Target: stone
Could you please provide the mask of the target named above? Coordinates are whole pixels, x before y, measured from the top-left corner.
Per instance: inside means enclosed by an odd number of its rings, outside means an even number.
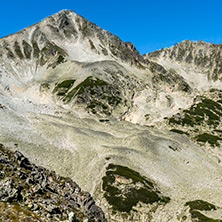
[[[70,212],[72,213],[69,213],[69,222],[76,222],[76,220],[77,222],[76,217],[74,212]]]

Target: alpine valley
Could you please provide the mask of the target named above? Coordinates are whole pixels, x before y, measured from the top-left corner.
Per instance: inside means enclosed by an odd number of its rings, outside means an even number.
[[[222,221],[222,52],[222,44],[217,44],[185,40],[172,46],[142,55],[136,49],[132,43],[123,41],[114,35],[70,10],[62,10],[25,29],[0,39],[0,201],[0,221],[7,221],[113,221],[154,222],[201,221],[218,222]]]

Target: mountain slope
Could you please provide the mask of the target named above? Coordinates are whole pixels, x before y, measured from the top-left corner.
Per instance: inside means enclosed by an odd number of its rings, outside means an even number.
[[[221,59],[222,55],[221,52],[222,46],[221,44],[207,43],[203,41],[193,41],[185,40],[167,48],[163,48],[147,54],[143,54],[144,58],[150,59],[157,62],[165,67],[173,69],[178,72],[194,87],[203,90],[207,88],[214,87],[220,87],[220,83],[222,71],[221,67],[222,67]]]
[[[220,85],[220,63],[216,62],[221,47],[201,42],[184,41],[172,47],[141,56],[132,43],[124,42],[114,35],[92,23],[70,10],[63,10],[23,30],[0,39],[0,140],[5,146],[20,150],[34,163],[55,171],[63,176],[69,177],[75,181],[84,189],[92,193],[97,205],[102,208],[108,221],[191,221],[196,217],[201,218],[205,217],[219,219],[222,202],[220,197],[222,169],[217,155],[212,155],[211,148],[207,150],[192,141],[196,128],[187,128],[187,124],[170,125],[175,116],[174,122],[183,123],[183,118],[179,121],[177,117],[180,113],[195,107],[194,102],[198,102],[197,95],[209,95],[209,89]],[[218,110],[208,106],[201,117],[205,121],[199,128],[208,124],[208,116],[204,114]],[[199,205],[209,205],[205,201],[212,203],[216,206],[209,212]],[[212,76],[217,65],[217,80]],[[191,60],[186,59],[189,53],[193,54]],[[207,56],[208,60],[206,64],[201,60]],[[192,206],[198,202],[198,210]],[[196,112],[192,120],[196,121]],[[199,49],[203,50],[200,58]],[[197,80],[201,76],[202,82]],[[186,133],[179,134],[182,130]]]

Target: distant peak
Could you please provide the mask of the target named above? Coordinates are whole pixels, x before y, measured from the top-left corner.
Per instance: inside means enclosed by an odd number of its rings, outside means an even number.
[[[58,12],[59,14],[59,12],[62,13],[62,12],[65,13],[71,13],[69,12],[73,13],[75,11],[68,9],[63,9]]]
[[[76,14],[73,10],[67,9],[63,9],[55,13],[54,14],[54,15],[61,14],[67,14],[65,15],[72,14]]]

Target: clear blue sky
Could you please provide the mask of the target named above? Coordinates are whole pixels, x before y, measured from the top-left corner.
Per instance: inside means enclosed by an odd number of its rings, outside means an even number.
[[[49,15],[57,12],[62,9],[71,9],[103,28],[118,36],[125,41],[131,41],[141,53],[152,51],[160,48],[169,46],[185,39],[196,40],[201,40],[218,43],[222,41],[222,0],[143,0],[64,0],[35,0],[31,1],[25,0],[1,0],[0,27],[0,37],[17,31],[40,20]]]

